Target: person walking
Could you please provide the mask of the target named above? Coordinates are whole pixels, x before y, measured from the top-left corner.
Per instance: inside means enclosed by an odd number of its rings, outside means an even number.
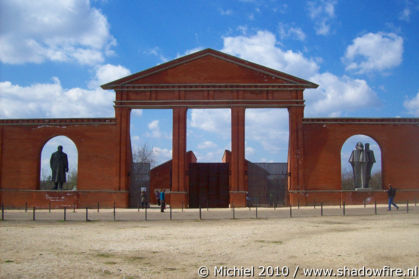
[[[394,200],[396,193],[396,189],[392,187],[391,183],[390,185],[389,183],[387,192],[388,196],[388,211],[391,211],[391,205],[395,206],[397,209],[398,211],[399,207],[395,204]]]
[[[156,202],[157,200],[157,205],[160,206],[160,192],[161,191],[157,190],[155,192]]]
[[[147,207],[146,194],[146,192],[145,191],[141,191],[141,208],[143,209]]]
[[[160,193],[160,202],[161,212],[164,212],[165,206],[165,192],[163,189]]]

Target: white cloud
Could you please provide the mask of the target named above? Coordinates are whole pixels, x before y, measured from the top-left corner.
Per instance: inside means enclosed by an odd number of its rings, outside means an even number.
[[[231,118],[231,113],[229,109],[191,109],[191,115],[190,124],[192,128],[196,128],[205,131],[218,134],[227,139],[230,135],[231,127],[230,128]]]
[[[283,50],[277,44],[275,36],[271,33],[267,31],[259,31],[256,35],[247,37],[243,35],[241,36],[224,38],[224,46],[223,51],[237,56],[272,68],[281,71],[319,83],[319,88],[314,90],[307,90],[304,95],[307,100],[307,107],[306,112],[311,116],[327,116],[340,115],[346,112],[369,107],[378,103],[378,99],[376,93],[370,88],[365,80],[359,79],[353,79],[347,76],[339,77],[330,73],[319,73],[319,67],[313,59],[306,58],[300,53],[295,53],[290,50]]]
[[[160,52],[162,52],[160,48],[159,47],[155,47],[150,49],[149,49],[145,51],[144,50],[144,54],[151,55],[158,57],[161,61],[163,63],[168,61],[169,59]]]
[[[218,145],[211,141],[206,140],[208,141],[205,141],[201,143],[199,143],[197,147],[200,149],[207,149],[216,148],[217,146]]]
[[[331,28],[331,21],[335,16],[335,6],[338,2],[335,0],[321,0],[315,1],[308,2],[307,7],[309,12],[309,16],[313,21],[316,34],[321,35],[329,35]]]
[[[410,19],[410,16],[411,12],[409,8],[407,7],[400,13],[399,18],[400,20],[407,21],[407,23]]]
[[[151,132],[147,132],[146,135],[147,137],[158,138],[162,137],[162,134],[160,130],[159,124],[159,120],[154,120],[148,124],[148,128],[150,131]]]
[[[130,71],[120,65],[116,66],[108,64],[96,68],[97,71],[93,80],[88,83],[90,89],[76,88],[67,89],[62,87],[59,79],[54,77],[51,83],[40,83],[27,86],[19,86],[8,81],[0,82],[0,91],[2,94],[2,100],[0,103],[0,118],[34,118],[95,117],[114,117],[113,103],[115,96],[114,92],[102,90],[98,86],[106,81],[111,81],[128,74]],[[22,107],[26,108],[23,111]]]
[[[133,113],[131,114],[135,114],[133,115],[140,117],[143,115],[143,110],[141,109],[134,109],[130,111]]]
[[[89,83],[88,87],[90,88],[94,88],[99,87],[99,86],[113,81],[131,74],[130,70],[120,65],[116,65],[106,64],[105,65],[101,65],[96,67],[96,71],[95,78],[91,81]]]
[[[198,162],[220,162],[224,153],[225,150],[223,149],[218,149],[214,151],[204,151],[206,152],[200,151],[194,151],[194,153],[197,158]]]
[[[417,94],[417,95],[411,99],[406,100],[404,103],[404,107],[407,109],[408,113],[416,117],[419,117],[419,90]]]
[[[152,138],[158,138],[171,139],[171,136],[167,133],[162,132],[160,128],[160,121],[158,120],[152,120],[148,125],[149,132],[146,132],[146,136]]]
[[[116,41],[109,32],[109,25],[105,16],[98,10],[91,7],[89,1],[83,0],[74,0],[62,1],[48,0],[26,1],[2,0],[0,8],[4,11],[0,19],[0,61],[11,64],[32,63],[41,63],[45,61],[75,61],[81,64],[94,65],[103,62],[104,56],[113,54],[111,47],[115,45]]]
[[[172,159],[172,150],[171,150],[164,148],[157,147],[153,147],[152,150],[153,155],[157,162],[160,163],[167,161]]]
[[[379,105],[379,101],[375,92],[370,88],[365,80],[351,78],[346,76],[339,77],[327,72],[315,75],[310,80],[320,85],[317,89],[305,93],[305,98],[307,102],[307,106],[305,112],[307,116],[325,115],[337,117],[346,111],[353,111],[362,108]]]
[[[287,146],[289,136],[288,121],[288,111],[285,109],[246,109],[246,125],[245,129],[246,133],[246,138],[249,142],[254,141],[258,143],[266,152],[279,155],[282,152],[286,153],[286,150],[282,150],[283,146]],[[249,151],[249,153],[246,153],[247,159],[259,161],[258,154],[252,153],[252,148],[246,148],[246,152]]]
[[[290,38],[302,41],[304,41],[306,37],[305,33],[303,32],[301,28],[297,27],[290,26],[289,24],[280,23],[279,26],[279,32],[281,40],[283,40],[287,38]]]
[[[12,84],[10,81],[0,82],[0,92],[2,92],[2,101],[0,104],[0,118],[63,118],[68,117],[72,118],[76,117],[114,117],[113,102],[115,98],[115,94],[111,92],[107,92],[101,89],[90,90],[79,88],[66,89],[62,87],[58,78],[53,78],[52,83],[38,84],[34,84],[26,87]]]
[[[293,50],[282,50],[277,44],[275,35],[268,31],[259,31],[253,36],[248,36],[224,37],[224,46],[222,51],[278,70],[294,75],[299,75],[300,77],[307,78],[318,72],[319,67],[313,60],[305,58],[302,53],[291,51]]]
[[[220,8],[219,10],[220,14],[224,16],[228,16],[232,15],[233,11],[232,13],[232,10],[229,9],[225,10]]]
[[[360,73],[364,73],[374,71],[383,71],[392,68],[401,64],[403,51],[403,38],[393,33],[383,33],[369,33],[354,39],[351,45],[347,47],[343,61],[346,65],[346,70],[352,70]]]
[[[250,146],[246,146],[245,151],[245,155],[247,159],[249,155],[250,156],[254,154],[255,154],[255,150],[254,148]]]

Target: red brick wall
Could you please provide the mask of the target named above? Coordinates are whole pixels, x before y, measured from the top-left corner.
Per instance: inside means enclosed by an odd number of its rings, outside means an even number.
[[[335,193],[341,190],[341,149],[346,140],[351,136],[360,134],[369,136],[375,140],[381,148],[383,185],[391,184],[398,189],[397,199],[414,199],[419,197],[419,119],[334,119],[303,119],[304,138],[303,171],[303,181],[302,190],[310,190],[303,195],[291,194],[290,201],[295,205],[297,200],[310,202],[317,201],[339,202],[345,200],[360,204],[368,194],[356,192]],[[372,197],[382,201],[386,198],[383,192],[371,193]]]
[[[78,180],[77,191],[89,190],[89,192],[81,192],[76,195],[80,206],[89,206],[95,204],[102,199],[104,204],[113,205],[114,198],[122,206],[126,207],[128,195],[124,192],[128,189],[126,183],[120,184],[120,126],[115,119],[101,119],[55,119],[41,120],[37,119],[25,120],[0,120],[0,186],[2,202],[7,206],[22,207],[27,201],[38,206],[48,206],[48,191],[39,191],[41,152],[46,142],[56,136],[66,136],[74,142],[78,151]],[[120,194],[110,195],[108,191],[115,191]],[[26,191],[16,191],[17,188]]]

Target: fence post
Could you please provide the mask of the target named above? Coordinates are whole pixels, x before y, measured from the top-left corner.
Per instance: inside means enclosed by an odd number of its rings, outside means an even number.
[[[25,205],[25,213],[26,213],[28,208],[28,204],[26,200]]]
[[[51,201],[49,201],[49,214],[51,211]]]
[[[2,221],[4,221],[4,205],[2,202],[1,204],[2,217]]]
[[[290,203],[289,208],[289,217],[292,218],[292,206]]]
[[[233,219],[235,219],[235,208],[233,203],[232,208]]]
[[[321,202],[321,216],[323,216],[323,202]]]
[[[255,216],[257,220],[258,218],[258,207],[256,204],[255,211]]]
[[[147,221],[147,206],[145,209],[145,216],[144,214],[145,217],[145,221]]]
[[[170,214],[170,220],[172,220],[172,207],[171,205],[169,209],[171,210],[169,210]]]
[[[100,212],[100,203],[98,200],[97,205],[97,212]]]
[[[73,213],[75,213],[75,207],[76,209],[75,203],[73,203]]]
[[[366,207],[366,200],[364,198],[363,203],[365,209]]]
[[[184,202],[182,200],[182,212],[184,212]]]
[[[137,209],[138,207],[137,212],[139,212],[140,208],[140,198],[138,201],[138,205]],[[146,206],[147,208],[147,205]]]
[[[300,207],[300,200],[298,198],[297,205],[298,210]]]
[[[116,220],[116,213],[115,202],[114,200],[113,207],[113,218],[115,222]]]
[[[64,207],[64,221],[66,221],[66,207]]]
[[[314,210],[316,207],[316,201],[314,199]]]
[[[346,212],[345,207],[346,205],[344,201],[343,204],[343,216],[346,216]]]
[[[199,220],[202,220],[202,215],[201,204],[199,204]]]
[[[407,199],[406,204],[406,213],[410,212],[409,211],[409,202]]]
[[[376,216],[377,214],[377,204],[375,200],[374,202],[374,210]]]
[[[86,222],[89,221],[88,216],[88,207],[86,207]]]
[[[33,221],[37,220],[36,219],[35,207],[33,207]]]

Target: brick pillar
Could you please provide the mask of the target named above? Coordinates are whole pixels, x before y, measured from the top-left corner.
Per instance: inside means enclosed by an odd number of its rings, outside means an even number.
[[[131,169],[131,163],[132,159],[130,137],[130,116],[131,108],[116,108],[116,116],[119,127],[119,185],[117,190],[122,191],[127,191],[129,188],[129,173]]]
[[[303,179],[303,129],[302,122],[304,115],[304,107],[302,106],[300,107],[292,107],[288,108],[289,114],[289,133],[288,168],[288,190],[304,190]],[[292,192],[289,196],[289,202],[293,205],[297,204],[298,194],[292,194]]]
[[[175,207],[187,206],[188,199],[188,195],[186,169],[187,171],[186,145],[187,137],[186,130],[187,107],[177,107],[173,109],[173,125],[172,148],[172,181],[170,197],[170,206]]]
[[[232,149],[231,156],[230,168],[231,172],[230,177],[230,205],[237,207],[242,206],[246,206],[246,198],[247,186],[245,182],[245,107],[233,107],[231,110],[231,145]]]

